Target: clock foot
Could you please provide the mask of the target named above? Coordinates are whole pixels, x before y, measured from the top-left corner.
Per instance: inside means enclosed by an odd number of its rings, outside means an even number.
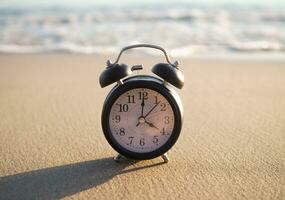
[[[114,161],[118,163],[119,162],[124,158],[125,158],[123,155],[119,154],[114,157]],[[165,163],[168,163],[169,162],[169,158],[167,154],[166,153],[161,156]]]
[[[120,154],[118,154],[118,155],[114,157],[114,161],[116,162],[120,162],[120,160],[124,157]]]
[[[165,163],[168,163],[169,162],[169,158],[166,152],[165,154],[164,154],[161,156]]]

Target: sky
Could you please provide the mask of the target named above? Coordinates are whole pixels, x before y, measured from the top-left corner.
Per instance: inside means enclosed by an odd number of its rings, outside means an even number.
[[[169,3],[182,2],[196,3],[203,4],[228,4],[232,3],[237,4],[248,5],[252,4],[259,5],[285,5],[285,1],[283,0],[0,0],[0,5],[1,7],[10,6],[31,6],[38,5],[43,6],[48,5],[46,6],[53,5],[84,5],[82,4],[91,5],[95,5],[102,4],[100,5],[121,4],[142,4],[140,3],[149,4],[161,2],[165,3],[165,2]]]

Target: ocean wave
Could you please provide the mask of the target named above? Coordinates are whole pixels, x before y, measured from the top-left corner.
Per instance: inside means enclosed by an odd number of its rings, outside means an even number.
[[[81,8],[75,9],[59,8],[31,9],[27,8],[18,10],[13,9],[7,10],[0,9],[0,52],[18,53],[67,52],[73,52],[87,54],[98,53],[112,53],[117,51],[123,46],[135,43],[152,43],[161,45],[171,50],[174,55],[184,55],[199,54],[215,52],[252,52],[263,51],[284,52],[285,46],[285,13],[283,9],[261,8],[243,9],[219,7],[209,8],[191,6],[161,7],[153,7],[99,8]]]

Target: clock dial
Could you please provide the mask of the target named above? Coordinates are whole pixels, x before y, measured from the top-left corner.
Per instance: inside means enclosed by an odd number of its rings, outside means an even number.
[[[146,153],[154,151],[164,145],[170,137],[173,131],[175,119],[173,109],[165,97],[158,92],[147,88],[136,88],[127,91],[117,98],[113,105],[112,105],[109,117],[109,126],[113,137],[119,145],[130,151],[140,153]]]

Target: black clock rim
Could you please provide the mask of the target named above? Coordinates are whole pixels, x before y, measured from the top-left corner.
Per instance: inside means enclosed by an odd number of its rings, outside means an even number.
[[[101,123],[104,135],[108,142],[113,148],[115,150],[120,154],[126,157],[133,159],[143,160],[150,159],[160,156],[167,152],[171,148],[172,148],[177,141],[179,137],[181,131],[182,123],[182,116],[180,107],[176,101],[180,100],[177,94],[163,85],[163,82],[159,79],[152,77],[148,77],[149,80],[143,79],[146,77],[141,75],[141,78],[141,80],[139,76],[126,79],[122,85],[116,86],[111,90],[106,99],[103,107],[101,119]],[[174,113],[174,126],[173,131],[170,137],[166,143],[162,146],[154,151],[143,153],[134,152],[126,149],[119,144],[114,138],[110,129],[109,124],[109,117],[111,108],[114,103],[119,96],[127,91],[137,88],[144,88],[151,89],[159,93],[165,97],[170,104]]]

